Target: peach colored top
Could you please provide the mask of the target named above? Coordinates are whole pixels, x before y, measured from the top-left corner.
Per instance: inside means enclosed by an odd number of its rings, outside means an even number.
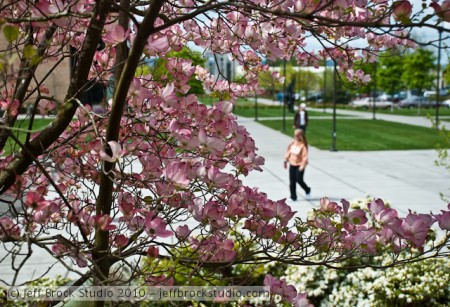
[[[304,143],[294,140],[289,145],[286,152],[285,156],[285,160],[289,162],[291,165],[296,166],[300,166],[300,169],[304,169],[308,163],[308,150]]]

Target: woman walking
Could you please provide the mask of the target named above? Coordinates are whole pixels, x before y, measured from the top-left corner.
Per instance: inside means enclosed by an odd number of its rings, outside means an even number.
[[[306,138],[304,132],[300,129],[296,129],[294,133],[294,139],[289,145],[286,152],[285,157],[284,166],[286,170],[288,162],[289,164],[290,194],[290,198],[294,201],[297,201],[296,184],[298,183],[302,187],[306,194],[306,198],[310,200],[311,194],[311,188],[307,186],[303,179],[304,175],[305,169],[308,163],[308,146]]]

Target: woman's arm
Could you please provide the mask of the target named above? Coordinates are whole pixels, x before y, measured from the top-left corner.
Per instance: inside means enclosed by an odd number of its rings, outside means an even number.
[[[300,170],[304,170],[306,167],[308,163],[308,149],[304,144],[299,154],[300,162],[299,168]]]

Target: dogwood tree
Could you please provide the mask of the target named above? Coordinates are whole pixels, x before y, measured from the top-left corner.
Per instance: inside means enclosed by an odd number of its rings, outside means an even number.
[[[354,62],[375,61],[378,51],[401,46],[414,47],[409,30],[419,26],[448,32],[433,16],[448,20],[449,1],[424,1],[414,16],[410,1],[318,0],[171,1],[167,0],[134,1],[120,0],[37,1],[5,0],[0,2],[0,19],[5,45],[1,53],[2,90],[0,100],[3,116],[0,132],[0,150],[12,145],[0,159],[0,189],[1,197],[0,237],[4,250],[11,252],[0,260],[16,259],[17,253],[10,246],[21,246],[28,256],[38,247],[80,276],[75,285],[90,279],[95,286],[113,283],[116,270],[128,267],[132,273],[126,282],[140,278],[150,285],[170,285],[180,265],[194,269],[205,267],[224,269],[236,264],[258,264],[276,261],[292,264],[320,264],[329,265],[354,256],[391,253],[393,265],[399,252],[417,249],[426,257],[444,254],[447,240],[431,245],[424,245],[433,223],[445,231],[450,230],[450,210],[435,215],[410,212],[405,218],[379,200],[373,200],[366,208],[354,209],[345,200],[340,204],[324,199],[312,218],[305,221],[294,217],[295,213],[285,200],[269,200],[262,190],[242,185],[241,178],[251,171],[260,171],[265,160],[257,154],[257,145],[231,112],[237,97],[254,95],[258,90],[258,74],[269,70],[260,59],[296,59],[299,65],[318,65],[320,61],[331,59],[348,79],[358,83],[370,81],[368,74],[352,68]],[[239,84],[212,74],[186,59],[169,56],[189,44],[219,54],[228,54],[243,67],[244,74]],[[49,74],[37,74],[38,67],[45,65],[47,72],[56,71],[68,58],[71,62],[70,82],[64,99],[58,100],[46,85]],[[114,83],[113,98],[107,102],[105,113],[99,114],[83,103],[83,95],[94,83]],[[268,274],[264,282],[285,299],[296,304],[305,303],[305,295]],[[220,98],[211,108],[203,105],[195,95],[187,94],[191,76],[201,81],[204,88]],[[177,265],[165,271],[142,269],[139,257],[176,259]],[[167,70],[165,75],[139,74],[138,66],[153,57],[164,59]],[[31,129],[38,114],[45,115],[54,110],[56,114],[49,125],[38,132]],[[20,109],[27,104],[34,106],[28,116],[29,128],[15,129]],[[350,44],[353,40],[363,41],[364,48]],[[324,255],[317,263],[317,255]]]

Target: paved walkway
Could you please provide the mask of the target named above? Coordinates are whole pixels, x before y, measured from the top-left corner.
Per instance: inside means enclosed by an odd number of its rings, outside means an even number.
[[[303,217],[307,211],[317,206],[321,197],[326,197],[338,201],[343,198],[348,200],[352,200],[370,197],[379,197],[391,203],[393,207],[405,213],[410,209],[420,212],[437,212],[446,206],[446,202],[441,199],[441,193],[450,200],[450,173],[443,168],[434,164],[438,158],[436,150],[381,151],[363,152],[340,151],[334,152],[310,147],[310,163],[305,173],[305,181],[312,189],[313,198],[308,202],[304,197],[295,202],[289,202]],[[239,122],[248,129],[259,148],[259,154],[265,157],[266,161],[263,173],[250,174],[244,181],[248,185],[258,187],[274,199],[289,198],[289,183],[287,171],[283,167],[283,158],[284,152],[291,138],[279,132],[266,127],[256,122],[252,119],[240,118]],[[431,121],[424,117],[404,116],[376,113],[378,119],[428,127],[432,127]],[[354,118],[361,118],[372,119],[372,113],[348,110],[337,110],[337,114]],[[267,99],[258,98],[258,102],[270,105],[274,101]],[[332,108],[325,111],[331,114]],[[300,195],[304,195],[299,186]],[[445,128],[449,128],[449,122]]]
[[[444,193],[450,199],[450,175],[444,168],[436,166],[437,152],[433,150],[387,151],[360,152],[342,151],[333,152],[310,147],[310,162],[305,174],[305,181],[312,189],[313,198],[308,202],[303,196],[296,202],[290,202],[300,216],[304,217],[307,211],[317,206],[321,197],[326,197],[338,201],[343,198],[349,200],[353,200],[368,197],[378,197],[390,202],[392,206],[407,214],[408,209],[424,212],[437,211],[445,206],[445,202],[440,198],[440,193]],[[258,187],[275,200],[289,197],[289,184],[287,171],[283,167],[284,152],[292,138],[266,127],[250,119],[241,118],[239,122],[247,128],[254,139],[259,149],[259,154],[265,157],[266,161],[263,173],[252,173],[243,181],[248,185]],[[298,195],[305,195],[302,191]]]

